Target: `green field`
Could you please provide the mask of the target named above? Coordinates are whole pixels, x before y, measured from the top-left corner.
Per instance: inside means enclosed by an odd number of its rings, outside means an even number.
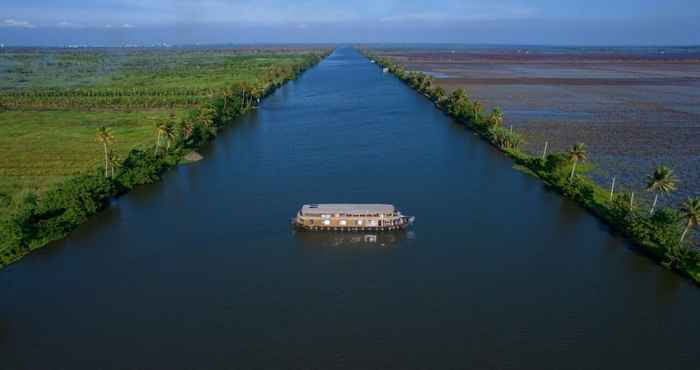
[[[252,84],[259,79],[267,80],[288,75],[303,58],[304,54],[297,54],[286,51],[243,51],[236,49],[89,49],[81,51],[66,49],[17,49],[0,54],[0,108],[15,110],[73,109],[91,110],[100,109],[116,110],[185,107],[198,106],[219,92],[238,83]]]
[[[102,145],[96,141],[95,132],[99,126],[107,126],[113,128],[116,140],[113,146],[115,153],[123,159],[129,150],[140,145],[152,144],[154,122],[170,115],[166,110],[158,111],[128,112],[31,111],[8,111],[0,113],[0,182],[0,193],[12,196],[24,190],[28,190],[39,193],[49,186],[59,182],[69,176],[100,165],[102,160]]]
[[[110,126],[116,139],[112,149],[122,158],[134,147],[154,144],[154,123],[172,115],[183,116],[188,110],[196,108],[236,86],[256,86],[256,82],[281,80],[297,69],[312,50],[236,49],[42,49],[5,49],[0,55],[0,197],[7,200],[24,191],[40,192],[72,175],[92,169],[99,165],[103,157],[102,146],[95,139],[97,127]]]

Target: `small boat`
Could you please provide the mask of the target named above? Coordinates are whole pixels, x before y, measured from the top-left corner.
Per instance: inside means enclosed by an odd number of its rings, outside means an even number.
[[[387,67],[383,68],[383,73],[388,73],[389,72],[389,68],[385,68]]]
[[[292,221],[294,227],[305,230],[363,231],[385,231],[405,229],[413,223],[415,218],[404,215],[392,205],[386,204],[304,204]]]

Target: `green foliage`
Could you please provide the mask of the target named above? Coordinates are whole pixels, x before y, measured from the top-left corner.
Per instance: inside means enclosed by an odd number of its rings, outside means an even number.
[[[266,83],[272,86],[278,86],[317,61],[323,53],[266,52],[262,53],[233,49],[165,49],[122,51],[114,53],[109,50],[72,51],[60,50],[20,50],[8,51],[0,54],[0,67],[10,64],[14,67],[0,69],[0,101],[6,110],[61,110],[68,109],[95,110],[99,109],[120,110],[197,107],[236,84],[250,84],[255,85]]]
[[[2,192],[3,212],[0,217],[0,267],[17,260],[32,250],[43,246],[50,241],[63,237],[107,205],[112,197],[131,190],[136,186],[157,181],[165,170],[178,164],[189,149],[195,149],[214,137],[218,129],[252,108],[258,99],[275,87],[292,78],[321,59],[323,54],[314,54],[288,66],[270,68],[266,73],[262,83],[254,85],[237,84],[226,90],[226,94],[211,97],[201,106],[191,110],[178,121],[176,115],[161,119],[156,126],[157,132],[165,144],[164,150],[156,150],[162,144],[154,140],[153,145],[142,148],[132,148],[122,163],[116,163],[111,145],[120,141],[119,131],[103,127],[98,128],[97,140],[105,147],[104,168],[97,167],[80,175],[70,177],[65,181],[52,185],[40,195],[30,192],[20,192],[12,199]],[[113,175],[107,176],[107,168],[120,167]],[[94,138],[94,129],[90,136]]]
[[[498,147],[503,150],[518,150],[523,142],[522,137],[518,134],[512,131],[501,126],[492,125],[488,130],[488,137],[490,141]]]
[[[585,145],[581,143],[574,145],[569,151],[562,153],[551,153],[544,159],[532,157],[518,150],[522,140],[520,136],[502,127],[504,119],[502,112],[495,108],[484,121],[481,116],[481,104],[476,100],[472,102],[462,89],[457,89],[446,97],[438,92],[426,95],[442,110],[459,122],[474,130],[482,137],[514,159],[518,165],[544,181],[547,187],[576,202],[606,223],[638,245],[650,256],[669,268],[689,276],[700,284],[700,253],[683,243],[683,238],[690,229],[700,224],[700,198],[691,199],[682,206],[680,212],[672,209],[662,209],[655,213],[643,212],[639,206],[639,201],[631,202],[632,193],[620,192],[610,201],[609,190],[602,188],[586,176],[576,173],[577,165],[587,160],[587,151]],[[420,72],[409,72],[389,59],[367,55],[415,89],[420,91],[425,87]],[[648,189],[658,194],[675,190],[676,180],[671,170],[662,166],[649,178]]]

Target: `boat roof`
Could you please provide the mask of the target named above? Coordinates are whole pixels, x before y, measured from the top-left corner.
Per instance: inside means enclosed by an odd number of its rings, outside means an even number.
[[[394,206],[389,204],[305,204],[302,208],[302,212],[307,213],[325,213],[329,214],[342,213],[359,214],[382,213],[393,213],[395,210]]]

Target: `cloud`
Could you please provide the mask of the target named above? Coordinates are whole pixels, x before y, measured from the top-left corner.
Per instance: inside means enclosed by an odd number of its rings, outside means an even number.
[[[531,17],[537,13],[534,9],[519,7],[508,7],[495,5],[474,7],[465,4],[449,11],[432,11],[410,12],[400,12],[379,18],[379,21],[384,23],[399,22],[423,22],[436,23],[460,21],[508,20],[527,18]]]
[[[35,26],[29,22],[28,21],[24,21],[12,19],[5,19],[1,21],[0,22],[0,28],[35,28]]]
[[[136,27],[132,24],[126,23],[119,25],[116,26],[111,24],[105,24],[105,25],[101,27],[107,29],[121,28],[126,29],[131,29]]]
[[[84,26],[80,24],[74,23],[72,22],[62,21],[58,23],[57,22],[56,27],[61,28],[66,28],[77,29],[84,28]]]

